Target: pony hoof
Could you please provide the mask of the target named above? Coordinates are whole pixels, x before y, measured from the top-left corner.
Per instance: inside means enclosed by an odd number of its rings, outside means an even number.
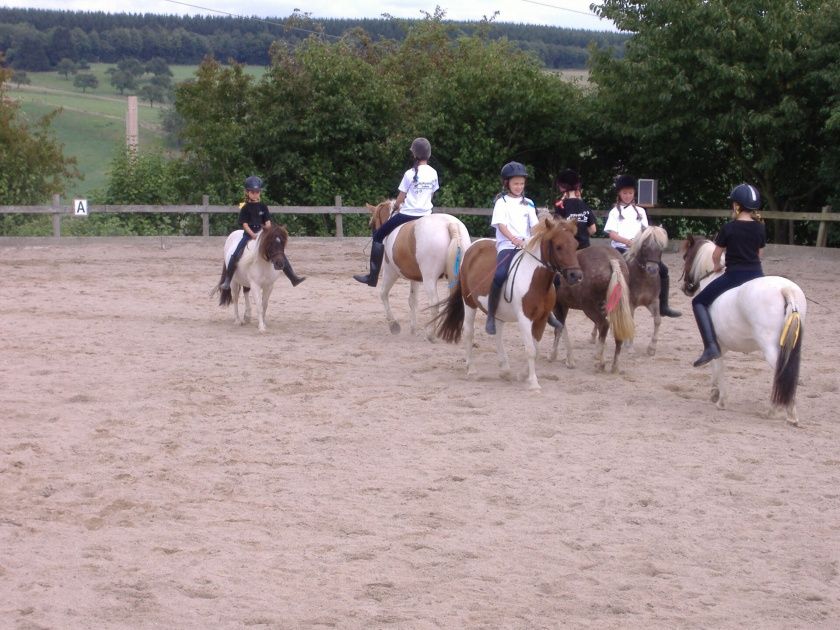
[[[720,394],[719,390],[715,389],[714,388],[711,392],[710,399],[711,402],[716,403],[718,402],[720,398]]]
[[[656,352],[656,348],[651,346],[649,346],[647,350],[647,355],[652,357],[655,356]]]
[[[395,321],[389,323],[389,328],[391,333],[396,335],[400,333],[401,331],[401,327],[399,323]]]

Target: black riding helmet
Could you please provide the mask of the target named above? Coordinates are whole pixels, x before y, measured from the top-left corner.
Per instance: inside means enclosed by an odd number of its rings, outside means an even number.
[[[506,180],[515,177],[528,177],[527,168],[523,164],[513,161],[504,165],[501,170],[501,179]]]
[[[753,186],[745,182],[734,187],[729,196],[729,201],[734,202],[749,210],[757,210],[761,205],[761,197],[759,191]]]
[[[415,159],[422,160],[428,160],[431,156],[431,143],[425,138],[419,137],[414,139],[411,145],[410,150]]]
[[[250,176],[245,179],[244,186],[246,190],[257,191],[262,191],[263,183],[260,177],[254,176]]]
[[[562,192],[566,192],[578,189],[580,187],[581,183],[580,175],[575,171],[571,169],[566,169],[558,173],[555,182],[556,187]]]
[[[634,177],[627,175],[619,175],[614,182],[614,187],[617,194],[621,189],[629,188],[633,188],[635,191],[636,185],[636,180]]]

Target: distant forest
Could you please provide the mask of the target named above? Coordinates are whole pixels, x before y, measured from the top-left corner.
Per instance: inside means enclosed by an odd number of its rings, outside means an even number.
[[[374,41],[385,40],[402,41],[411,21],[396,19],[325,19],[311,20],[304,14],[296,13],[288,17],[263,20],[234,17],[159,15],[7,8],[0,6],[0,50],[7,64],[16,69],[31,71],[50,71],[62,60],[113,63],[126,58],[135,58],[144,62],[159,56],[171,64],[198,64],[208,54],[223,62],[232,59],[242,64],[266,66],[269,62],[269,47],[274,40],[282,40],[292,47],[316,31],[330,38],[339,37],[351,30],[362,28]],[[585,68],[589,57],[587,48],[592,42],[599,48],[612,50],[616,57],[621,57],[628,35],[619,33],[493,22],[449,22],[453,36],[473,34],[483,28],[491,39],[506,38],[520,48],[536,55],[548,69]]]

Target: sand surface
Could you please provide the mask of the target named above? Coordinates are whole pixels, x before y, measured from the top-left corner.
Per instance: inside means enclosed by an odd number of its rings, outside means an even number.
[[[378,293],[350,279],[367,268],[365,239],[292,239],[287,252],[305,283],[294,289],[281,277],[268,308],[267,333],[232,324],[232,310],[220,308],[207,294],[218,278],[223,239],[6,240],[0,248],[0,628],[762,628],[836,628],[840,626],[840,426],[837,253],[803,248],[769,248],[764,270],[792,276],[810,297],[799,399],[800,429],[764,416],[769,406],[770,370],[757,355],[730,358],[731,408],[719,412],[708,400],[709,370],[690,367],[701,347],[687,299],[674,289],[672,303],[687,316],[664,321],[657,356],[645,355],[652,319],[638,310],[638,344],[619,375],[595,373],[584,316],[573,312],[569,322],[579,365],[573,370],[547,360],[551,340],[543,339],[537,371],[543,391],[532,395],[521,382],[500,380],[491,338],[477,332],[478,378],[466,380],[461,346],[435,343],[408,331],[407,282],[398,282],[391,297],[403,334],[389,334]],[[525,368],[519,336],[508,326],[506,342],[515,371]],[[676,286],[681,259],[671,252],[666,257]]]

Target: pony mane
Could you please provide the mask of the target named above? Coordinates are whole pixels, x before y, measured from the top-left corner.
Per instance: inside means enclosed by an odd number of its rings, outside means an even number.
[[[648,240],[652,239],[659,248],[664,251],[668,243],[668,236],[666,230],[659,226],[649,226],[643,230],[638,238],[634,239],[627,253],[626,257],[628,261],[632,261],[636,259],[642,247],[646,244]]]
[[[577,233],[577,226],[576,222],[556,218],[549,213],[540,217],[538,224],[532,229],[532,233],[525,245],[525,249],[530,250],[539,245],[548,233],[555,229],[559,226],[563,229],[570,231],[573,235]]]
[[[279,238],[283,243],[284,249],[288,239],[288,232],[285,226],[272,224],[271,226],[261,231],[261,235],[259,241],[259,253],[262,258],[266,260],[270,260],[269,253],[269,248],[274,241],[275,238]]]
[[[713,255],[715,248],[715,244],[707,239],[703,239],[698,246],[692,264],[690,273],[692,278],[696,279],[701,278],[711,272],[714,268]]]
[[[374,206],[366,204],[369,209],[370,209],[371,215],[368,227],[377,228],[383,224],[392,216],[393,212],[394,204],[396,200],[392,198],[388,198],[383,200]],[[380,216],[387,208],[387,216],[385,216],[380,221]],[[379,220],[379,224],[377,226],[377,220]]]

